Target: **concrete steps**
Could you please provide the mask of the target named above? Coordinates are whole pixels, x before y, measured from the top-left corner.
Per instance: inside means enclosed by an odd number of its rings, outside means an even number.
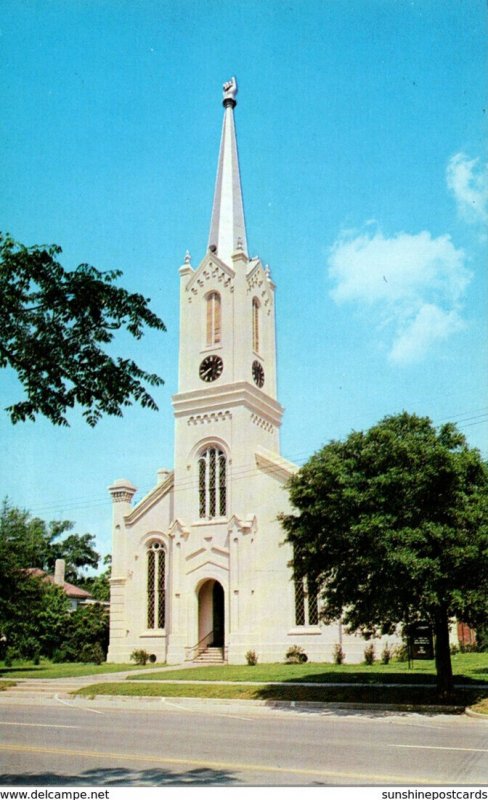
[[[225,662],[224,651],[224,647],[208,647],[200,653],[194,660],[194,663],[210,665],[218,664],[222,664]]]

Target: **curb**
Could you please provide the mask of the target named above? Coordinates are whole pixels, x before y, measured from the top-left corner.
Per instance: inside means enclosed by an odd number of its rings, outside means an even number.
[[[412,705],[377,704],[340,702],[332,703],[324,703],[308,701],[262,700],[247,700],[207,698],[163,697],[144,697],[105,695],[94,695],[93,698],[85,696],[74,696],[70,695],[70,699],[82,703],[113,703],[120,702],[124,704],[134,703],[136,705],[173,703],[182,707],[193,705],[224,707],[234,706],[243,709],[251,707],[260,708],[270,708],[308,711],[313,712],[341,710],[358,711],[369,711],[405,713],[430,713],[461,714],[465,711],[464,706]]]
[[[488,715],[483,713],[478,712],[469,707],[465,709],[465,714],[470,717],[485,720],[483,721],[488,722]]]

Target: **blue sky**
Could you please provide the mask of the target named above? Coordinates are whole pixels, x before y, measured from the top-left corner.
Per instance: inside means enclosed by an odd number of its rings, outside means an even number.
[[[282,455],[301,464],[321,445],[404,409],[431,417],[435,423],[455,421],[471,443],[488,456],[487,169],[487,12],[484,0],[141,0],[3,0],[0,41],[2,122],[0,227],[25,244],[57,242],[63,249],[62,263],[70,269],[83,262],[123,270],[125,287],[144,293],[169,328],[166,334],[149,334],[136,346],[124,339],[120,343],[145,369],[162,374],[166,384],[156,392],[160,413],[130,409],[122,419],[104,419],[93,431],[73,412],[69,429],[57,429],[44,420],[12,427],[5,413],[0,418],[1,462],[0,493],[44,519],[72,519],[78,531],[95,533],[100,551],[110,551],[111,507],[106,487],[117,477],[128,477],[139,489],[139,498],[153,486],[157,468],[173,464],[173,426],[170,399],[177,389],[178,271],[188,247],[196,264],[205,255],[222,118],[221,85],[233,74],[239,79],[236,119],[250,252],[270,264],[277,287],[277,312],[279,397],[286,409],[282,431]],[[19,397],[15,379],[5,371],[1,374],[2,408]]]

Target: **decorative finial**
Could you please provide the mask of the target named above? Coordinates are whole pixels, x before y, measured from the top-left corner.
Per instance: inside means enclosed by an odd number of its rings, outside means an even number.
[[[223,84],[223,104],[225,109],[229,106],[233,108],[236,106],[237,102],[235,98],[238,90],[237,81],[235,77],[232,77],[231,79]]]
[[[187,249],[185,254],[184,263],[187,264],[191,264],[191,255],[188,249]]]

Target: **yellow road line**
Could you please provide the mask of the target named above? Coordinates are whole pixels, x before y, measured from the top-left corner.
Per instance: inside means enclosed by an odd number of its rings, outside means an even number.
[[[395,783],[405,783],[410,785],[417,783],[436,785],[440,781],[416,776],[411,774],[399,776],[395,775],[382,775],[351,772],[344,772],[306,768],[283,767],[260,764],[225,762],[218,762],[193,759],[171,758],[141,754],[120,753],[112,752],[100,752],[88,750],[77,750],[64,748],[33,746],[17,744],[0,744],[0,751],[40,754],[49,754],[65,756],[74,756],[99,759],[104,758],[123,760],[126,764],[134,761],[146,763],[170,765],[181,767],[203,768],[217,770],[280,773],[332,778],[337,779],[378,782],[383,782],[388,785]]]
[[[448,746],[438,746],[418,745],[396,744],[391,744],[388,746],[392,747],[410,749],[418,749],[439,750],[454,751],[469,752],[473,752],[488,753],[488,749],[462,747]]]
[[[18,722],[14,722],[0,721],[0,725],[5,726],[13,726],[30,727],[57,728],[78,729],[80,726],[73,725],[44,723],[34,723]]]

